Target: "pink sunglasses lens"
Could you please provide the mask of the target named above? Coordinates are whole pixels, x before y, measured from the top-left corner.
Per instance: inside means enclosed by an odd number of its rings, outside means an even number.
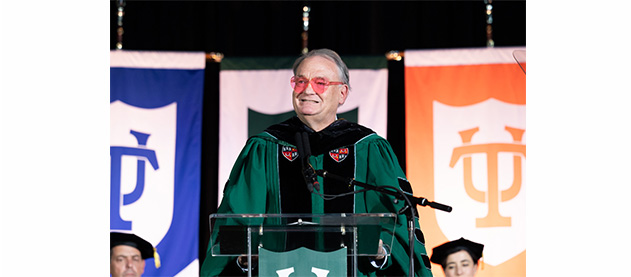
[[[306,88],[310,81],[305,78],[300,78],[292,77],[290,83],[294,92],[298,93],[298,94],[303,92]]]

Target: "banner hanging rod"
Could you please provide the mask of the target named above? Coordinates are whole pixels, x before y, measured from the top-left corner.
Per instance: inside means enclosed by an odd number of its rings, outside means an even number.
[[[205,53],[206,60],[215,62],[220,63],[224,57],[224,54],[220,52],[208,52],[210,53]]]

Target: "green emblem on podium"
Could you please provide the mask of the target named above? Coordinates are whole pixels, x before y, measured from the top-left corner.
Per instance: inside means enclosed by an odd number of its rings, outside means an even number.
[[[259,276],[269,276],[284,277],[305,276],[327,277],[336,276],[347,276],[347,249],[345,248],[330,252],[319,252],[302,247],[297,249],[285,252],[277,252],[269,251],[263,248],[259,248]]]

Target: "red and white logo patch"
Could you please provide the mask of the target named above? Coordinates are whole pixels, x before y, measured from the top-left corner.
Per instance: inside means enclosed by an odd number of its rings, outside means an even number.
[[[291,161],[295,160],[298,156],[298,154],[297,149],[289,146],[282,146],[282,150],[281,151],[283,156],[290,161]]]
[[[330,157],[338,163],[342,161],[348,156],[349,150],[348,148],[338,148],[340,149],[336,149],[329,151],[329,153]]]

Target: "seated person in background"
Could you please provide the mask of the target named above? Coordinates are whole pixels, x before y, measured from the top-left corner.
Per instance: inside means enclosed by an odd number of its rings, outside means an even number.
[[[160,267],[160,262],[154,247],[147,241],[134,234],[111,232],[110,235],[110,273],[112,277],[133,276],[142,276],[145,268],[145,259],[151,258],[155,258],[156,269]]]
[[[478,262],[482,256],[482,253],[484,245],[470,241],[461,237],[460,239],[448,242],[434,248],[432,253],[431,262],[441,265],[446,277],[458,276],[469,277],[474,277],[477,271]]]
[[[323,170],[364,183],[376,186],[388,186],[400,188],[399,181],[406,181],[405,175],[389,143],[369,128],[337,117],[338,107],[344,104],[350,92],[348,68],[337,53],[328,49],[316,49],[302,55],[295,61],[290,82],[292,89],[291,98],[296,116],[278,124],[268,127],[265,131],[250,138],[237,158],[225,187],[218,214],[289,214],[306,213],[315,214],[338,213],[397,213],[404,205],[404,201],[398,201],[392,196],[373,191],[367,191],[330,200],[326,200],[310,192],[302,172],[301,159],[306,158],[314,170]],[[367,276],[409,276],[409,240],[406,215],[400,214],[394,234],[382,230],[378,255],[358,262],[359,274]],[[222,276],[245,275],[247,267],[243,258],[220,256],[212,256],[210,243],[201,270],[200,276]],[[414,218],[414,272],[416,276],[431,276],[430,264],[424,244],[424,239],[418,223],[418,218]],[[318,178],[321,188],[318,192],[329,195],[338,195],[362,189],[352,187],[342,181]],[[311,157],[299,157],[297,133],[308,137]],[[211,242],[217,238],[218,226],[212,226]],[[394,245],[388,245],[394,237]],[[261,93],[265,93],[263,85]]]

